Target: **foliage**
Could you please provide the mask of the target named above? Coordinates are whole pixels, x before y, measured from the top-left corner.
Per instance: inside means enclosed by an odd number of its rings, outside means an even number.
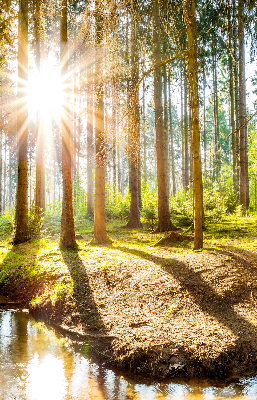
[[[171,196],[170,201],[170,207],[171,217],[174,224],[178,226],[185,226],[187,227],[192,225],[193,223],[193,208],[192,197],[192,193],[191,189],[187,195],[185,195],[185,192],[182,188],[181,190],[177,191],[175,196]]]
[[[122,221],[128,219],[130,210],[130,195],[128,191],[123,197],[121,193],[114,193],[113,189],[111,187],[109,190],[109,197],[110,199],[106,206],[106,214],[107,220],[113,219],[121,219]]]
[[[61,203],[56,200],[53,203],[46,205],[46,209],[45,209],[43,225],[45,234],[52,235],[54,235],[60,233],[61,219]]]
[[[149,187],[147,184],[143,184],[142,187],[142,194],[141,192],[142,200],[142,211],[141,209],[142,222],[144,222],[149,226],[152,228],[157,221],[158,211],[158,197],[157,190],[158,189]]]
[[[0,216],[0,236],[3,237],[4,237],[11,234],[13,230],[14,226],[14,213],[5,212],[5,213]]]

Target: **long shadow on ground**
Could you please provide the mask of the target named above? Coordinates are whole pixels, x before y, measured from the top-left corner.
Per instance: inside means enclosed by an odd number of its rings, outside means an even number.
[[[240,288],[236,289],[233,293],[233,296],[225,297],[227,296],[222,297],[202,278],[200,273],[194,271],[184,263],[172,258],[162,258],[155,255],[150,255],[144,251],[117,246],[116,248],[122,251],[145,259],[151,261],[160,266],[177,280],[178,280],[183,290],[188,292],[193,298],[195,303],[199,306],[202,311],[207,313],[223,325],[230,329],[238,338],[245,337],[246,332],[256,336],[257,330],[255,326],[243,317],[237,314],[233,309],[233,305],[243,300]]]
[[[143,251],[126,247],[117,246],[116,249],[153,262],[157,265],[162,267],[166,272],[174,277],[181,284],[181,290],[186,291],[191,295],[194,301],[204,313],[207,313],[222,325],[230,330],[237,338],[234,343],[229,344],[224,352],[223,351],[214,359],[208,357],[208,348],[206,359],[192,361],[189,350],[188,357],[188,368],[188,376],[208,376],[212,378],[217,378],[249,371],[255,372],[257,368],[257,349],[256,340],[257,330],[255,325],[241,315],[237,314],[233,308],[234,305],[245,298],[249,298],[249,291],[242,290],[241,286],[236,287],[232,295],[222,297],[202,278],[201,273],[196,272],[184,263],[173,258],[162,258],[155,255],[151,255]],[[183,351],[188,352],[185,348]]]

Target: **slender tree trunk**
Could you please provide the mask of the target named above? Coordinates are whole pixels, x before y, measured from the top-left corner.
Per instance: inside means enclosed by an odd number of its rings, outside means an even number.
[[[70,129],[71,125],[70,110],[68,99],[67,90],[63,93],[66,95],[65,101],[62,106],[61,126],[62,138],[62,166],[63,188],[62,214],[61,219],[60,246],[63,247],[72,247],[76,245],[75,236],[72,199],[71,158],[71,133]],[[63,84],[68,84],[68,49],[67,26],[67,0],[60,0],[60,57],[61,73]]]
[[[11,144],[9,147],[9,177],[8,181],[9,193],[8,206],[10,212],[11,207],[12,189],[12,167],[11,150]]]
[[[203,99],[203,132],[204,150],[204,170],[205,174],[207,170],[207,160],[206,156],[207,152],[207,148],[206,131],[206,96],[205,92],[206,84],[205,65],[204,64],[203,71],[203,84],[204,88]]]
[[[138,27],[139,7],[138,0],[133,0],[131,38],[131,93],[130,93],[132,102],[136,100],[136,104],[132,104],[131,123],[131,128],[129,152],[130,160],[130,190],[131,196],[129,221],[126,226],[129,228],[136,228],[140,227],[139,205],[139,187],[140,183],[139,180],[140,158],[140,130],[139,103],[138,94],[135,100],[134,95],[139,77],[139,69],[138,34]]]
[[[94,224],[94,235],[93,242],[100,244],[104,244],[109,242],[106,230],[105,194],[105,175],[106,153],[105,145],[104,122],[104,92],[102,78],[102,72],[103,64],[101,60],[96,61],[96,68],[95,75],[98,80],[95,84],[95,95],[96,93],[95,102],[95,201]],[[103,39],[103,17],[102,4],[99,0],[95,0],[95,21],[96,43],[97,49],[100,49]]]
[[[19,0],[18,32],[18,94],[17,127],[18,149],[18,180],[17,195],[16,218],[16,229],[14,241],[15,244],[21,243],[27,241],[29,238],[28,225],[28,202],[27,198],[28,186],[28,172],[27,157],[28,135],[28,109],[26,97],[26,93],[28,80],[28,4],[27,0]]]
[[[174,196],[176,192],[175,172],[174,152],[173,134],[172,117],[172,107],[171,96],[171,92],[170,73],[168,76],[169,97],[169,114],[170,134],[170,147],[171,163],[171,167],[172,187],[172,195]]]
[[[169,206],[168,191],[166,175],[167,174],[165,160],[165,138],[163,124],[162,90],[162,82],[160,69],[156,69],[154,72],[154,94],[155,116],[156,149],[157,165],[157,174],[158,196],[158,230],[162,232],[170,230],[172,226],[170,219]],[[160,39],[161,41],[159,4],[158,0],[155,0],[153,8],[153,63],[156,64],[161,60],[161,48]]]
[[[238,0],[238,26],[239,48],[239,124],[241,128],[239,134],[240,158],[240,177],[239,196],[239,200],[241,205],[247,208],[249,206],[248,202],[247,183],[248,178],[247,163],[247,132],[245,124],[246,118],[246,98],[245,75],[245,55],[244,32],[244,4],[243,0]]]
[[[189,158],[188,131],[188,112],[187,107],[188,109],[187,82],[187,78],[185,60],[184,62],[183,72],[184,80],[184,127],[183,131],[184,139],[184,161],[185,175],[185,179],[184,184],[185,192],[186,194],[189,188]]]
[[[194,212],[194,250],[201,249],[203,246],[203,229],[202,231],[203,215],[202,179],[200,148],[199,110],[198,97],[198,80],[197,71],[198,67],[197,62],[197,40],[196,31],[195,8],[195,0],[183,0],[183,10],[184,18],[187,30],[188,46],[189,51],[188,58],[189,81],[190,91],[190,104],[192,116],[192,136],[193,158],[193,190]]]
[[[146,138],[146,119],[145,100],[145,82],[143,79],[143,156],[143,167],[144,183],[147,183],[147,165],[146,160],[147,156],[146,153],[147,149]]]
[[[180,90],[181,104],[181,121],[180,125],[181,135],[181,157],[182,161],[181,165],[182,169],[182,184],[184,188],[185,186],[185,151],[184,132],[184,110],[183,103],[184,105],[183,98],[183,61],[181,61],[180,70],[180,78],[181,86]]]
[[[214,151],[214,158],[213,175],[214,179],[218,177],[220,172],[220,149],[219,126],[218,96],[217,75],[217,61],[216,38],[215,33],[213,33],[212,38],[212,61],[213,83],[213,88],[214,94],[213,98],[214,114],[214,130],[215,134],[214,139],[215,146]]]
[[[43,193],[44,187],[43,183],[44,179],[43,177],[44,173],[44,142],[43,138],[44,138],[43,128],[40,108],[37,113],[36,130],[36,182],[35,205],[35,210],[38,216],[41,216],[45,208],[44,201],[44,197]],[[40,0],[35,0],[35,15],[34,19],[35,27],[35,61],[39,76],[41,74],[41,52],[42,48],[41,37],[41,13]]]
[[[112,126],[112,130],[113,138],[112,136],[113,141],[112,146],[112,156],[113,176],[113,198],[115,201],[117,194],[117,107],[116,92],[113,88],[112,99],[113,108],[112,106],[113,117]],[[114,82],[113,85],[114,87]]]
[[[237,183],[236,159],[236,136],[234,132],[235,132],[235,107],[234,84],[233,68],[232,49],[232,35],[231,20],[230,9],[230,5],[229,3],[228,10],[228,36],[229,40],[228,47],[229,74],[230,101],[230,118],[232,134],[231,142],[232,144],[232,158],[233,180],[233,184],[235,192],[238,192]]]
[[[167,70],[166,65],[164,65],[163,70],[163,94],[164,106],[163,119],[164,139],[165,163],[166,177],[167,182],[166,182],[168,193],[168,197],[169,195],[169,180],[170,182],[169,175],[169,160],[168,156],[169,152],[168,137],[168,105],[167,84]],[[167,58],[167,42],[165,37],[163,44],[163,59]]]
[[[89,84],[89,78],[88,76],[87,89],[87,214],[92,218],[94,214],[93,199],[93,127],[94,105],[94,100],[93,96],[94,90],[94,83]],[[92,70],[92,75],[94,75],[93,72]],[[90,96],[90,91],[92,94]],[[90,89],[91,86],[91,90]]]

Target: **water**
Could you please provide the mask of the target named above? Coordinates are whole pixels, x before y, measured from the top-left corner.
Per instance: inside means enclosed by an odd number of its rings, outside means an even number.
[[[88,400],[124,400],[128,399],[135,400],[153,400],[170,399],[182,400],[252,399],[257,399],[257,377],[240,379],[236,382],[225,385],[215,383],[211,384],[205,381],[185,383],[180,382],[144,383],[135,382],[130,379],[119,376],[112,371],[97,365],[81,354],[67,349],[65,339],[41,323],[37,323],[30,317],[26,311],[16,310],[2,310],[0,312],[0,400]]]

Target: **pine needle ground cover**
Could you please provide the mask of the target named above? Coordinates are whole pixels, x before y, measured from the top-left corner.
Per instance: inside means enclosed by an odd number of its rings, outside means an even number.
[[[192,377],[205,375],[213,378],[241,374],[247,371],[257,372],[257,240],[256,217],[241,218],[236,221],[227,219],[226,224],[211,226],[205,233],[205,246],[203,252],[193,252],[191,241],[167,242],[156,247],[163,235],[137,231],[112,229],[109,233],[113,240],[112,246],[90,246],[91,234],[85,234],[78,242],[78,250],[60,250],[58,237],[45,238],[16,246],[11,245],[10,238],[2,240],[0,246],[1,261],[0,274],[1,293],[29,308],[34,316],[59,327],[73,340],[81,342],[93,355],[98,357],[108,366],[114,366],[135,374],[148,375],[165,378],[175,376]]]

